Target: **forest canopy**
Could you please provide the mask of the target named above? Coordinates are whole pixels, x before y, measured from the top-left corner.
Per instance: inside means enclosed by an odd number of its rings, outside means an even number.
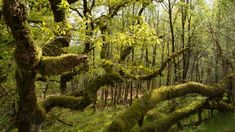
[[[215,129],[217,131],[234,131],[235,127],[229,124],[235,123],[234,109],[235,73],[235,0],[101,0],[0,0],[0,116],[0,130],[5,131],[33,132],[46,131],[97,131],[120,132],[131,131],[135,132],[194,131],[206,131]],[[223,120],[224,124],[219,121]]]

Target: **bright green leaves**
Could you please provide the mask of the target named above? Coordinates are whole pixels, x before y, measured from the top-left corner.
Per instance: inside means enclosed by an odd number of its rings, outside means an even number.
[[[115,34],[110,37],[110,41],[114,44],[121,45],[134,45],[139,46],[143,44],[145,45],[160,44],[160,39],[158,38],[156,30],[148,25],[147,23],[143,22],[142,24],[138,25],[131,26],[129,27],[129,31],[124,32],[120,32]]]

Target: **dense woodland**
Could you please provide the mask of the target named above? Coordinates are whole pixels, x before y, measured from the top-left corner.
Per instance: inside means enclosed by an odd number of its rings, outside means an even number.
[[[62,132],[97,132],[101,131],[114,132],[158,132],[197,131],[228,132],[235,131],[234,99],[235,93],[235,0],[230,0],[0,0],[0,131],[7,132],[51,132],[55,131]]]

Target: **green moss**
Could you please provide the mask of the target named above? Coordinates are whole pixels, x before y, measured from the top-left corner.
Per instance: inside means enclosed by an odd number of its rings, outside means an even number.
[[[188,82],[190,83],[181,84],[173,86],[165,86],[155,89],[150,93],[144,95],[140,100],[136,102],[115,120],[122,120],[126,125],[127,123],[125,130],[127,131],[131,129],[138,122],[142,119],[141,117],[146,114],[146,112],[152,109],[158,103],[165,100],[171,99],[189,94],[196,93],[206,96],[212,97],[216,96],[223,95],[224,91],[225,91],[224,87],[216,87],[208,86],[200,83],[192,82]],[[114,123],[110,125],[119,125]],[[142,113],[143,115],[139,114]]]
[[[189,105],[182,108],[178,109],[169,115],[165,117],[156,119],[156,121],[148,123],[143,125],[140,130],[141,132],[153,131],[160,131],[167,130],[173,125],[179,121],[193,114],[199,110],[205,103],[206,102],[206,98],[200,98],[202,99],[198,99]]]
[[[123,121],[121,120],[116,120],[114,121],[113,121],[111,125],[109,127],[107,131],[112,132],[124,132],[125,128],[124,130],[125,126],[125,125]]]
[[[55,57],[42,57],[42,58],[39,65],[39,70],[40,74],[45,75],[55,75],[63,73],[70,70],[81,63],[86,62],[84,61],[88,58],[87,57],[86,55],[66,54],[64,55],[63,55]]]

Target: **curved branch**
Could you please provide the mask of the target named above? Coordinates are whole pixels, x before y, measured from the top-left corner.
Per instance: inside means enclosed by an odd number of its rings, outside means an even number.
[[[114,72],[112,73],[107,73],[103,75],[99,76],[93,80],[92,81],[85,89],[81,95],[82,95],[82,97],[66,96],[52,96],[47,99],[43,104],[43,106],[48,113],[52,108],[57,106],[62,107],[78,110],[82,110],[92,103],[96,100],[96,94],[100,87],[107,85],[112,85],[116,82],[122,81],[121,80],[121,78],[119,74]],[[79,93],[75,92],[72,94],[81,94]]]
[[[190,48],[191,47],[186,47],[188,48],[185,48],[175,52],[171,55],[163,62],[162,63],[160,68],[159,68],[154,72],[148,75],[135,75],[127,73],[124,72],[126,71],[121,70],[119,71],[122,76],[123,74],[124,78],[130,78],[136,80],[150,80],[154,78],[159,75],[162,75],[163,70],[166,68],[167,64],[175,58],[182,54]]]

